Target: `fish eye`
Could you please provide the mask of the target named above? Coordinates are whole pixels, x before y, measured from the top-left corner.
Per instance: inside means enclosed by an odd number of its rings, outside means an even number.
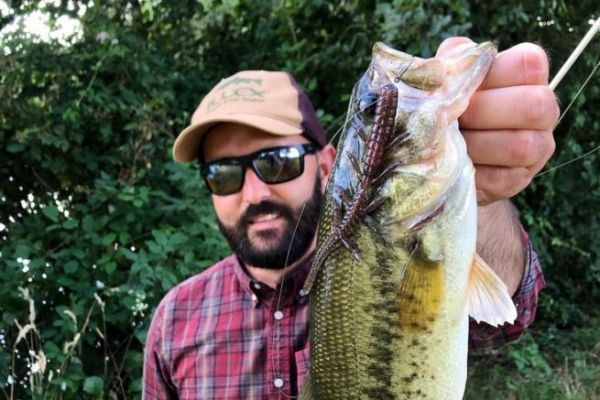
[[[378,97],[377,93],[371,92],[367,92],[359,97],[358,104],[359,110],[371,116],[375,114],[376,105]]]

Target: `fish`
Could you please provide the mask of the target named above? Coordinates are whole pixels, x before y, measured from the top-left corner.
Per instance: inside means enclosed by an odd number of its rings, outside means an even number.
[[[466,109],[471,96],[483,81],[496,55],[496,47],[490,42],[460,45],[446,56],[424,59],[407,54],[379,42],[374,45],[371,63],[353,89],[344,128],[324,198],[319,223],[314,261],[303,289],[310,297],[310,368],[299,399],[462,399],[467,375],[468,316],[495,326],[514,321],[517,313],[506,286],[476,253],[477,207],[473,165],[468,156],[464,139],[458,128],[458,118]]]

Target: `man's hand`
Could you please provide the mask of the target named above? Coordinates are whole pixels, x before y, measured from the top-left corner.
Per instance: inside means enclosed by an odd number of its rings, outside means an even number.
[[[522,43],[498,54],[491,69],[483,83],[471,98],[467,109],[459,120],[460,128],[466,140],[468,153],[476,168],[476,180],[477,196],[479,205],[486,205],[498,200],[510,198],[525,188],[543,167],[554,151],[555,147],[552,131],[558,121],[559,109],[555,96],[548,86],[549,69],[547,56],[540,47],[529,43]],[[463,37],[454,37],[444,41],[438,50],[438,55],[448,53],[456,46],[470,40]]]
[[[466,141],[468,153],[476,169],[476,184],[478,204],[478,220],[477,251],[506,284],[511,295],[515,293],[521,281],[525,265],[525,250],[518,215],[508,199],[524,189],[543,167],[554,151],[555,147],[552,131],[558,121],[559,111],[555,96],[548,86],[549,69],[547,56],[540,47],[529,43],[522,43],[498,54],[485,80],[471,98],[468,108],[459,119],[459,124]],[[471,41],[467,38],[456,37],[445,40],[440,46],[436,55],[448,54],[460,44]]]

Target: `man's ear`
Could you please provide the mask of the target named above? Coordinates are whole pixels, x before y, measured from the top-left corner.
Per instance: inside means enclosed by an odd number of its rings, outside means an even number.
[[[319,169],[321,180],[321,184],[322,190],[324,193],[332,169],[335,158],[336,150],[333,145],[328,144],[320,150],[318,154]]]

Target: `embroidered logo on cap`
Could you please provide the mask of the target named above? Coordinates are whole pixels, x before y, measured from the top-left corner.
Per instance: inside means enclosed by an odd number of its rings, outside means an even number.
[[[265,91],[259,89],[262,84],[262,79],[258,79],[239,77],[235,77],[218,86],[215,91],[215,97],[211,98],[207,105],[207,112],[212,112],[227,103],[240,101],[249,102],[263,102]]]

